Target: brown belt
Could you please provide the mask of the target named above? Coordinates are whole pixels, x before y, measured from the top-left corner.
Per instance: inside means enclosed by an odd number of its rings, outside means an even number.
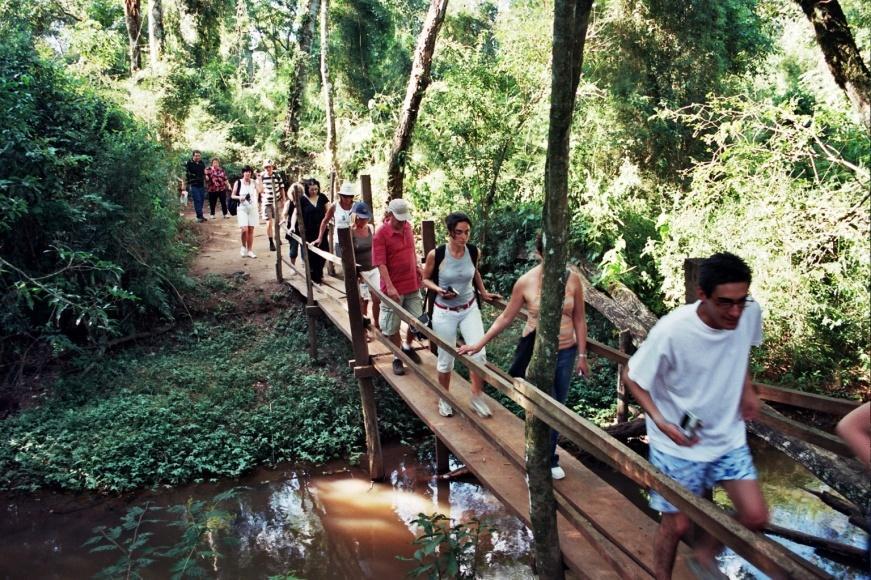
[[[446,306],[438,303],[439,302],[434,302],[434,305],[439,308],[450,311],[457,312],[462,311],[467,309],[477,300],[473,297],[467,304],[451,307]]]

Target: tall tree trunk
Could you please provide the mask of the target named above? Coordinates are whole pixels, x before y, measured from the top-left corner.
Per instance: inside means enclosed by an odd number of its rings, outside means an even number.
[[[395,132],[388,162],[387,191],[390,199],[403,197],[404,170],[406,158],[422,100],[430,80],[430,71],[436,40],[447,10],[448,0],[432,0],[417,43],[410,77],[398,125]]]
[[[583,59],[583,52],[592,0],[555,0],[554,11],[550,118],[545,176],[545,198],[543,212],[543,274],[540,302],[540,316],[533,354],[527,375],[531,382],[552,395],[558,349],[560,320],[566,283],[568,204],[568,174],[570,158],[570,139],[572,119]],[[530,499],[530,512],[538,573],[542,579],[564,579],[556,519],[556,504],[553,492],[550,467],[550,427],[528,411],[526,418],[526,457]]]
[[[330,81],[328,65],[329,24],[328,20],[329,0],[322,0],[320,10],[320,24],[321,72],[326,114],[327,131],[326,148],[325,152],[328,158],[329,171],[335,174],[338,181],[336,128],[332,96],[332,85]]]
[[[303,0],[298,13],[296,67],[289,85],[286,120],[285,118],[283,145],[285,152],[292,153],[301,153],[298,144],[298,137],[300,121],[299,117],[302,106],[302,98],[310,61],[311,49],[317,20],[316,18],[320,9],[320,0]]]
[[[163,51],[165,35],[164,29],[162,0],[150,0],[149,9],[148,27],[149,31],[149,58],[151,70],[156,70],[159,64]]]
[[[843,89],[867,128],[871,129],[871,75],[859,52],[843,11],[838,0],[794,0],[799,4],[814,28],[817,42],[823,54],[830,71],[839,87]]]
[[[142,21],[140,0],[124,0],[125,20],[129,44],[128,49],[130,61],[130,69],[131,73],[141,70],[141,52],[139,42],[142,26]]]

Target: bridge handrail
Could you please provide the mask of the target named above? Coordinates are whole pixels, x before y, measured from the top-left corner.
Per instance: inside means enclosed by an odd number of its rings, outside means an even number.
[[[769,575],[776,577],[830,578],[828,574],[764,535],[750,531],[707,500],[693,495],[677,483],[666,477],[644,459],[592,423],[577,415],[554,399],[523,379],[508,380],[471,358],[458,353],[455,346],[445,342],[414,316],[382,292],[375,284],[370,284],[370,291],[380,298],[401,319],[441,347],[527,411],[533,413],[568,439],[642,486],[654,489],[683,512],[692,520],[743,557]]]

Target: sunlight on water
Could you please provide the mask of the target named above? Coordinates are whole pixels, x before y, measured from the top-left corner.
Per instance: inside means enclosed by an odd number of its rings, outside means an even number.
[[[412,543],[419,531],[412,522],[420,514],[444,513],[459,522],[478,517],[496,528],[492,535],[481,540],[484,557],[480,578],[531,578],[529,563],[531,536],[519,520],[507,512],[501,503],[477,484],[466,482],[437,483],[428,466],[419,466],[412,448],[393,446],[385,449],[385,466],[390,469],[387,484],[372,484],[363,470],[338,464],[317,469],[290,467],[280,470],[259,470],[239,480],[144,493],[135,498],[119,499],[44,493],[36,496],[4,496],[5,518],[0,518],[0,578],[88,578],[118,559],[118,553],[91,553],[82,544],[93,535],[94,526],[117,526],[122,515],[133,505],[169,506],[184,503],[193,498],[207,501],[228,488],[242,486],[237,496],[222,507],[234,515],[230,530],[231,542],[218,542],[221,556],[215,564],[208,562],[208,574],[218,578],[259,578],[290,573],[309,579],[403,578],[417,563],[399,560],[397,556],[412,558],[415,548]],[[148,526],[151,545],[171,545],[178,540],[178,528],[168,525],[175,517],[162,510],[155,513],[159,523]],[[146,578],[169,578],[172,561],[159,561],[142,571]]]

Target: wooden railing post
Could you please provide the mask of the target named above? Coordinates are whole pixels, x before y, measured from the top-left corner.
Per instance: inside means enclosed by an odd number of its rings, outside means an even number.
[[[422,228],[421,232],[422,236],[423,252],[423,258],[425,263],[426,257],[430,251],[434,250],[436,246],[435,228],[435,224],[433,220],[424,220],[422,223]],[[430,340],[430,349],[432,353],[437,355],[439,347]]]
[[[617,403],[616,422],[621,423],[626,422],[628,409],[626,387],[622,379],[622,373],[624,368],[624,364],[618,364],[617,369]],[[631,355],[633,350],[632,337],[629,330],[622,330],[619,335],[619,348],[621,352]]]
[[[697,294],[699,271],[700,266],[704,259],[700,258],[688,258],[684,260],[683,268],[684,270],[685,294],[685,303],[689,304],[695,302],[698,298]]]
[[[318,309],[314,300],[313,293],[313,284],[311,276],[311,272],[305,225],[300,214],[298,214],[297,222],[300,232],[300,252],[301,252],[305,269],[306,289],[306,311],[308,326],[309,350],[310,355],[313,360],[317,360],[317,337],[315,317]],[[297,192],[294,196],[295,207],[300,209],[300,198]]]
[[[334,220],[331,220],[328,224],[326,232],[325,232],[328,238],[328,253],[335,254],[334,241]],[[337,177],[335,172],[331,172],[329,177],[330,201],[331,205],[335,203],[335,194],[337,186],[336,179]],[[335,276],[335,267],[333,263],[327,260],[327,271],[330,276]]]
[[[281,227],[278,215],[278,201],[276,198],[273,208],[274,213],[273,224],[274,225],[273,229],[276,257],[275,270],[277,282],[283,282],[282,259],[281,250]]]
[[[339,241],[342,249],[342,268],[345,275],[345,292],[354,354],[353,369],[358,381],[366,436],[370,479],[377,481],[384,479],[384,472],[373,383],[371,378],[377,373],[371,363],[362,314],[353,244],[350,228],[338,228]]]
[[[367,174],[360,174],[360,186],[362,199],[366,203],[370,210],[374,214],[374,209],[372,195],[371,176]]]

